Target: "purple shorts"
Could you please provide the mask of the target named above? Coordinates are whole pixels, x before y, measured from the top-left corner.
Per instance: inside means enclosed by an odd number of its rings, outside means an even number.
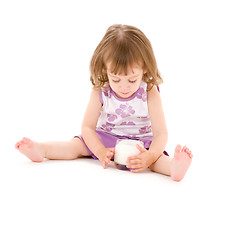
[[[96,130],[96,132],[99,138],[103,145],[107,148],[114,148],[118,139],[124,139],[139,140],[143,142],[144,144],[144,148],[149,149],[150,146],[153,139],[153,137],[137,138],[129,138],[125,136],[115,136],[102,131]],[[85,143],[81,135],[80,136],[76,136],[74,137],[80,138],[85,145],[89,153],[92,157],[94,159],[98,159],[90,150]],[[163,153],[168,156],[169,156],[167,152],[165,150]]]

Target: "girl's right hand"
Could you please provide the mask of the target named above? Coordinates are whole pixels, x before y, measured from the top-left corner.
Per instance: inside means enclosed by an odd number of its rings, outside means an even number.
[[[97,156],[99,160],[100,160],[102,164],[104,169],[106,169],[107,164],[111,163],[112,164],[111,158],[113,157],[115,150],[115,148],[102,148],[100,149],[99,150]]]

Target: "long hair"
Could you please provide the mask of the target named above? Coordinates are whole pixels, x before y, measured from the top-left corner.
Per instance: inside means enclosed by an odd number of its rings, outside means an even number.
[[[127,75],[129,69],[135,65],[142,67],[144,71],[143,79],[148,85],[148,90],[150,90],[154,85],[158,85],[163,82],[163,81],[158,70],[156,59],[150,42],[143,32],[137,28],[132,26],[126,25],[116,24],[109,27],[106,32],[103,38],[95,50],[90,63],[90,79],[94,87],[98,88],[103,87],[105,83],[109,82],[108,77],[106,71],[106,63],[110,61],[110,69],[112,73],[117,74],[123,74]]]

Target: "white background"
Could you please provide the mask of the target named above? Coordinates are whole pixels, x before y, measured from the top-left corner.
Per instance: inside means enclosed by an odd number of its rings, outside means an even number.
[[[5,240],[14,239],[158,239],[226,239],[234,239],[233,229],[233,170],[233,83],[234,79],[233,66],[234,47],[233,26],[234,19],[232,1],[184,1],[147,1],[109,1],[51,1],[20,1],[2,0],[0,4],[0,104],[1,108],[0,141],[1,156],[0,161],[0,238]],[[115,23],[134,25],[142,30],[150,40],[153,46],[160,71],[164,79],[164,84],[160,87],[169,133],[167,150],[171,156],[177,143],[190,147],[194,154],[193,162],[184,180],[180,183],[174,182],[168,177],[147,171],[137,174],[117,170],[112,167],[104,170],[99,161],[88,159],[80,159],[72,161],[47,161],[41,164],[33,163],[14,149],[15,142],[26,136],[38,141],[67,140],[81,133],[81,124],[91,88],[89,77],[89,62],[93,52],[108,27]]]

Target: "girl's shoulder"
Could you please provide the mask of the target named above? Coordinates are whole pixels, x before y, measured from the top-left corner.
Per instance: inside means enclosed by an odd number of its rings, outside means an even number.
[[[152,102],[157,103],[155,102],[161,101],[160,93],[159,88],[159,87],[154,85],[148,92],[147,95],[147,100],[148,102]]]
[[[101,102],[98,100],[100,99],[99,94],[99,89],[95,88],[92,88],[90,95],[89,101],[89,105],[91,106],[95,106],[96,108],[100,106],[101,106]]]

